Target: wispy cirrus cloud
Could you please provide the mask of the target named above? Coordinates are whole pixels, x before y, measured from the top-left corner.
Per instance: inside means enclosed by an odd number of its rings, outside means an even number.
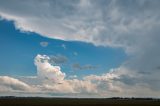
[[[41,42],[40,41],[40,45],[43,47],[47,47],[49,43],[47,42],[43,42],[45,41]]]

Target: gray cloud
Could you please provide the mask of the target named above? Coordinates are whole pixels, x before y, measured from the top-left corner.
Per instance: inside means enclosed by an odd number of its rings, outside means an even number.
[[[154,26],[159,25],[159,1],[157,0],[152,1],[148,0],[141,1],[135,0],[126,1],[121,2],[117,0],[96,0],[92,1],[88,0],[85,2],[82,0],[75,1],[69,0],[66,4],[63,0],[57,1],[59,0],[48,1],[50,0],[42,1],[37,0],[33,1],[30,0],[26,1],[15,0],[11,1],[5,1],[1,1],[0,10],[0,16],[6,19],[14,20],[16,27],[21,30],[35,32],[47,37],[52,38],[56,38],[66,40],[76,40],[81,41],[90,42],[96,45],[101,45],[115,47],[121,47],[127,50],[131,51],[135,49],[135,43],[139,43],[139,37],[143,37],[143,32],[150,31]]]
[[[51,55],[50,57],[50,61],[49,59],[50,63],[57,64],[63,64],[67,62],[68,60],[69,59],[65,56],[60,54],[56,55]]]
[[[72,68],[75,70],[94,70],[98,68],[97,66],[89,65],[91,64],[85,65],[81,65],[77,63],[73,64],[72,63]]]

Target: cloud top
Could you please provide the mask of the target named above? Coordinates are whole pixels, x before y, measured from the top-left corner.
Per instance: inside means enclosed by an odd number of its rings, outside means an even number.
[[[58,66],[54,66],[49,63],[50,58],[48,56],[44,55],[40,55],[38,54],[35,59],[35,64],[37,68],[37,74],[39,78],[50,80],[54,82],[60,82],[64,79],[65,75],[66,74],[61,72],[61,68]]]

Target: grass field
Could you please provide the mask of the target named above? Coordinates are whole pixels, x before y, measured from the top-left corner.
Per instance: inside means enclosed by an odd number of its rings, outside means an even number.
[[[93,99],[86,98],[88,99],[76,98],[35,98],[37,97],[31,98],[15,98],[11,97],[13,98],[0,98],[0,106],[82,106],[86,105],[99,106],[105,105],[106,106],[160,106],[160,100],[158,99],[118,99],[120,98],[116,99],[111,98],[109,99]]]

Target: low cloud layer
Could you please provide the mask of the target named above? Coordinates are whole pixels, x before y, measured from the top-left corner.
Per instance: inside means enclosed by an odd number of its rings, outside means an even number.
[[[65,79],[66,74],[62,72],[59,66],[55,66],[50,64],[49,61],[50,59],[51,58],[46,55],[40,55],[38,54],[35,58],[35,65],[37,68],[37,76],[29,76],[14,78],[7,76],[1,76],[0,79],[0,88],[1,86],[0,92],[2,93],[6,92],[10,92],[12,93],[16,91],[17,92],[22,92],[22,94],[26,92],[34,93],[33,94],[33,95],[41,92],[45,93],[49,92],[54,93],[69,93],[70,95],[76,93],[95,93],[96,91],[96,85],[86,80],[79,80],[75,78],[73,79]],[[48,96],[50,96],[49,94]]]
[[[17,91],[31,91],[32,90],[30,86],[23,82],[17,79],[11,77],[5,76],[0,76],[0,92],[14,91],[12,92]]]
[[[17,92],[17,96],[19,91],[20,92],[25,95],[25,93],[32,93],[32,96],[38,96],[39,93],[41,97],[44,92],[43,96],[52,96],[51,94],[58,93],[58,94],[62,94],[61,96],[65,95],[66,93],[68,96],[72,96],[76,94],[78,98],[81,94],[81,97],[88,95],[93,95],[97,97],[104,97],[123,96],[128,97],[132,96],[141,97],[158,97],[159,95],[159,89],[158,82],[157,83],[154,79],[154,83],[150,80],[146,78],[143,74],[139,74],[133,70],[133,71],[127,69],[127,68],[123,67],[112,69],[107,73],[105,73],[102,75],[91,75],[83,77],[81,80],[76,77],[71,77],[68,79],[66,78],[66,74],[62,72],[59,66],[55,66],[50,64],[49,62],[50,58],[46,55],[40,55],[38,54],[35,58],[35,64],[37,68],[37,76],[29,76],[14,78],[7,76],[1,76],[0,79],[0,88],[1,86],[0,92],[4,93],[5,92],[10,92],[11,94]],[[158,80],[159,79],[157,76],[157,82]],[[155,87],[157,86],[158,88]]]

